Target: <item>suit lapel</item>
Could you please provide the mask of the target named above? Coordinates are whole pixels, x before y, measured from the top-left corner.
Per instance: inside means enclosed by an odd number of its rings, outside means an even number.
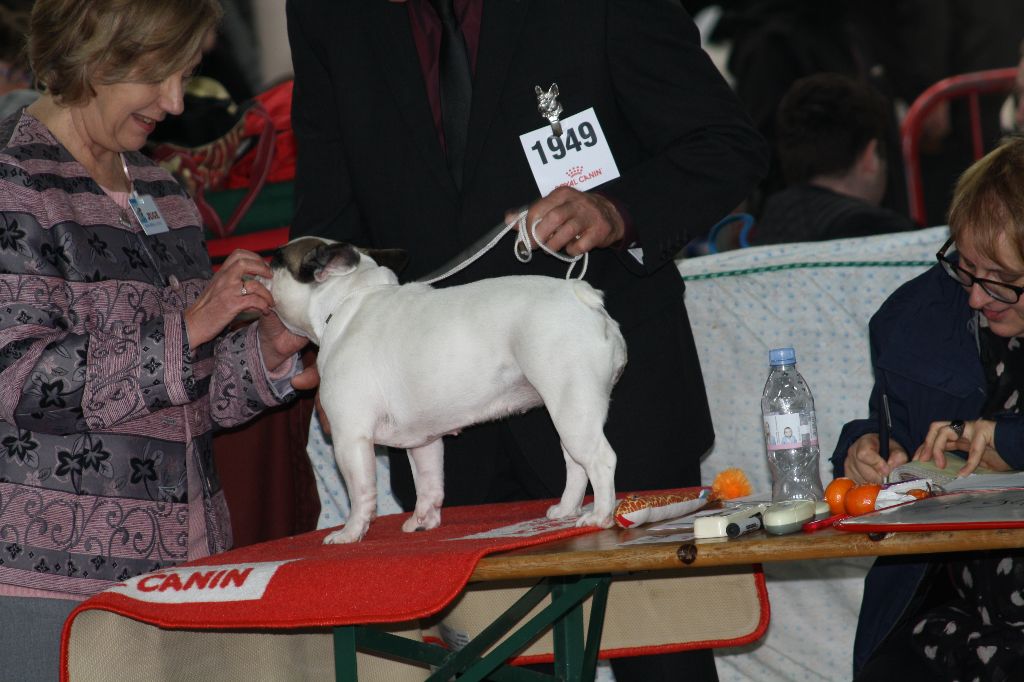
[[[493,0],[484,2],[479,49],[475,74],[472,105],[469,126],[464,173],[464,187],[472,179],[483,152],[483,145],[496,113],[504,87],[510,65],[521,41],[519,39],[531,0]],[[523,97],[531,97],[532,93],[526,92]]]
[[[409,21],[408,10],[405,4],[374,0],[367,5],[367,13],[379,13],[384,16],[371,17],[365,25],[374,27],[377,34],[374,44],[378,62],[415,146],[424,159],[429,170],[443,185],[455,192],[455,187],[448,170],[435,129]]]

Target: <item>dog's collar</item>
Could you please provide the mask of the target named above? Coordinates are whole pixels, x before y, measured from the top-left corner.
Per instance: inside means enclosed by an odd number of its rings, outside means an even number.
[[[324,320],[323,324],[324,328],[329,324],[333,317],[335,311],[339,309],[348,299],[358,294],[365,293],[372,289],[396,286],[393,284],[389,283],[387,284],[369,285],[351,292],[342,297],[332,308]]]

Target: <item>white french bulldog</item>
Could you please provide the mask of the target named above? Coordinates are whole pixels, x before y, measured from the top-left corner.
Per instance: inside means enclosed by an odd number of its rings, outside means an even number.
[[[275,309],[287,327],[319,344],[320,402],[329,421],[335,456],[351,497],[351,514],[344,527],[327,535],[324,543],[349,543],[362,539],[376,513],[375,444],[408,449],[414,476],[417,500],[414,513],[402,526],[408,532],[439,527],[443,497],[443,437],[473,424],[498,419],[545,404],[559,434],[567,470],[566,486],[559,503],[548,508],[547,516],[553,519],[579,515],[588,480],[594,490],[594,510],[580,516],[577,525],[612,526],[615,501],[614,480],[616,457],[603,432],[611,392],[626,363],[626,346],[615,321],[604,311],[601,293],[584,282],[537,276],[502,277],[441,289],[418,283],[400,285],[388,263],[400,270],[406,259],[403,251],[361,251],[349,244],[306,236],[287,243],[272,259],[273,278],[268,284],[275,300]]]

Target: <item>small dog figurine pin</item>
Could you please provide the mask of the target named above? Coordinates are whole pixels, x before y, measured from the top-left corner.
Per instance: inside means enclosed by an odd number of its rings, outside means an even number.
[[[275,300],[275,310],[289,328],[319,344],[320,402],[330,424],[335,456],[351,497],[351,514],[345,526],[325,537],[325,543],[349,543],[362,539],[376,513],[375,444],[407,449],[413,468],[417,500],[414,513],[402,526],[408,532],[439,527],[443,497],[443,437],[473,424],[503,418],[545,404],[558,431],[567,468],[566,486],[559,502],[548,509],[547,516],[555,520],[580,514],[588,479],[594,491],[594,510],[580,516],[577,525],[612,526],[615,501],[614,480],[616,457],[603,431],[611,392],[626,363],[626,346],[616,322],[604,311],[601,293],[586,283],[539,276],[502,277],[441,289],[418,283],[400,285],[391,267],[405,265],[402,251],[361,251],[349,244],[305,236],[289,242],[272,258],[273,277],[269,285]]]
[[[538,103],[538,112],[549,121],[553,135],[561,137],[563,131],[559,118],[563,111],[562,105],[557,100],[560,93],[557,83],[552,83],[547,91],[542,90],[539,86],[535,86],[535,92]]]

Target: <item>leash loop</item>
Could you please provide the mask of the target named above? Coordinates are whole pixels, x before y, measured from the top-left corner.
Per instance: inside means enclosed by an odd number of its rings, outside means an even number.
[[[507,224],[485,245],[475,253],[442,274],[420,282],[429,285],[448,278],[463,270],[481,257],[496,245],[510,231],[517,230],[517,235],[513,245],[515,257],[522,263],[528,263],[532,258],[533,252],[530,246],[530,235],[538,246],[548,254],[569,264],[565,279],[572,279],[577,262],[582,261],[582,268],[576,279],[583,279],[588,266],[589,256],[587,252],[573,256],[567,256],[551,249],[537,238],[536,227],[540,219],[535,220],[528,229],[526,224],[527,218],[527,210],[522,210],[512,222]]]

